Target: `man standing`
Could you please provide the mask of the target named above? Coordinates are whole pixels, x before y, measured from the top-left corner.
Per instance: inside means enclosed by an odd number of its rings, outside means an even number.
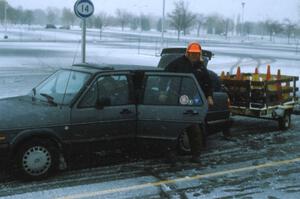
[[[211,81],[209,75],[202,58],[202,52],[201,45],[197,42],[193,42],[188,45],[185,55],[178,58],[169,64],[165,69],[165,70],[169,72],[186,73],[190,73],[194,74],[206,97],[209,106],[213,106],[214,102],[213,101],[213,93]],[[203,144],[204,135],[203,130],[199,125],[192,125],[187,131],[191,147],[192,157],[191,161],[197,163],[201,163],[200,155]]]

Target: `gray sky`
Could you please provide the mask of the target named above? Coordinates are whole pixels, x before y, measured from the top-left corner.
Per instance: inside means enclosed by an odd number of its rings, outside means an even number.
[[[281,20],[288,18],[295,22],[299,20],[298,10],[297,9],[299,0],[184,0],[189,3],[189,8],[194,12],[206,14],[217,13],[232,18],[236,18],[242,11],[241,2],[245,1],[245,20],[256,21],[270,19]],[[134,12],[137,14],[142,13],[160,16],[162,12],[162,0],[92,0],[95,6],[95,12],[104,11],[109,14],[115,14],[115,10],[119,8]],[[24,8],[36,8],[59,7],[64,7],[73,8],[75,0],[8,0],[9,3],[14,6],[21,6]],[[178,0],[166,0],[166,12],[170,12],[174,7],[174,2]]]

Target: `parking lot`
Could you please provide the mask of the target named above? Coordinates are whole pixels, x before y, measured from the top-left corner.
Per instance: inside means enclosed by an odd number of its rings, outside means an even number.
[[[233,116],[234,124],[232,128],[232,138],[226,139],[219,133],[209,136],[207,146],[202,155],[203,161],[201,165],[189,163],[189,156],[179,156],[176,163],[172,164],[165,159],[159,150],[146,155],[142,152],[130,154],[118,152],[111,154],[97,154],[90,156],[74,157],[74,161],[68,170],[59,173],[51,178],[37,182],[23,182],[15,179],[12,175],[8,175],[6,171],[1,170],[0,179],[0,197],[5,198],[298,198],[300,190],[300,183],[299,179],[300,171],[300,115],[292,115],[292,127],[286,131],[278,131],[277,122]],[[1,63],[0,86],[1,98],[25,94],[35,85],[49,74],[59,67],[72,63],[74,50],[71,43],[67,45],[57,42],[50,46],[42,42],[25,43],[33,50],[43,48],[48,56],[46,60],[34,53],[30,55],[29,50],[25,47],[19,51],[10,51],[13,55],[8,56],[0,55],[6,61]],[[280,56],[272,49],[265,49],[259,54],[249,56],[237,52],[234,46],[223,49],[213,44],[207,44],[210,50],[216,49],[215,57],[209,67],[219,73],[223,70],[234,70],[237,65],[245,66],[242,70],[252,71],[256,64],[261,63],[260,67],[264,71],[265,64],[271,60],[274,71],[280,67],[283,73],[299,75],[299,68],[300,60],[291,52]],[[121,50],[117,49],[115,54],[121,54],[121,60],[132,64],[132,56],[138,64],[144,63],[155,66],[159,58],[149,54],[149,49],[144,48],[145,54],[136,55],[137,51]],[[106,52],[107,47],[91,43],[90,59],[94,61],[103,61],[105,57],[100,54]],[[17,49],[16,45],[6,45],[9,43],[0,43],[7,48]],[[59,53],[63,44],[66,53]],[[114,60],[112,56],[106,55],[108,61]],[[242,48],[252,50],[247,44]],[[269,56],[261,56],[268,51]],[[50,47],[52,54],[47,54]],[[24,51],[29,54],[23,57]]]

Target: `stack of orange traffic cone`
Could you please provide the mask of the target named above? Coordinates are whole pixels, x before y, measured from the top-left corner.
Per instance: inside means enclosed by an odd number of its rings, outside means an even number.
[[[223,72],[222,70],[220,78],[222,80],[226,79],[225,74],[224,70]]]
[[[237,80],[241,80],[242,78],[240,66],[239,65],[237,69],[236,78]]]
[[[271,74],[270,65],[268,65],[267,68],[266,80],[268,81],[271,80]]]
[[[255,81],[259,81],[259,76],[258,67],[255,68],[255,73],[253,75],[252,80]]]

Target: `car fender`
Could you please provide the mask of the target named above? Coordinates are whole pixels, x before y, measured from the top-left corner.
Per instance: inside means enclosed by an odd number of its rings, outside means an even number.
[[[12,154],[14,154],[20,145],[21,144],[29,140],[34,137],[37,138],[46,139],[50,140],[56,144],[59,149],[63,148],[62,147],[61,142],[62,144],[62,140],[58,133],[53,130],[53,129],[46,128],[43,128],[39,129],[34,129],[26,130],[19,132],[17,136],[16,135],[10,143],[11,151]]]

